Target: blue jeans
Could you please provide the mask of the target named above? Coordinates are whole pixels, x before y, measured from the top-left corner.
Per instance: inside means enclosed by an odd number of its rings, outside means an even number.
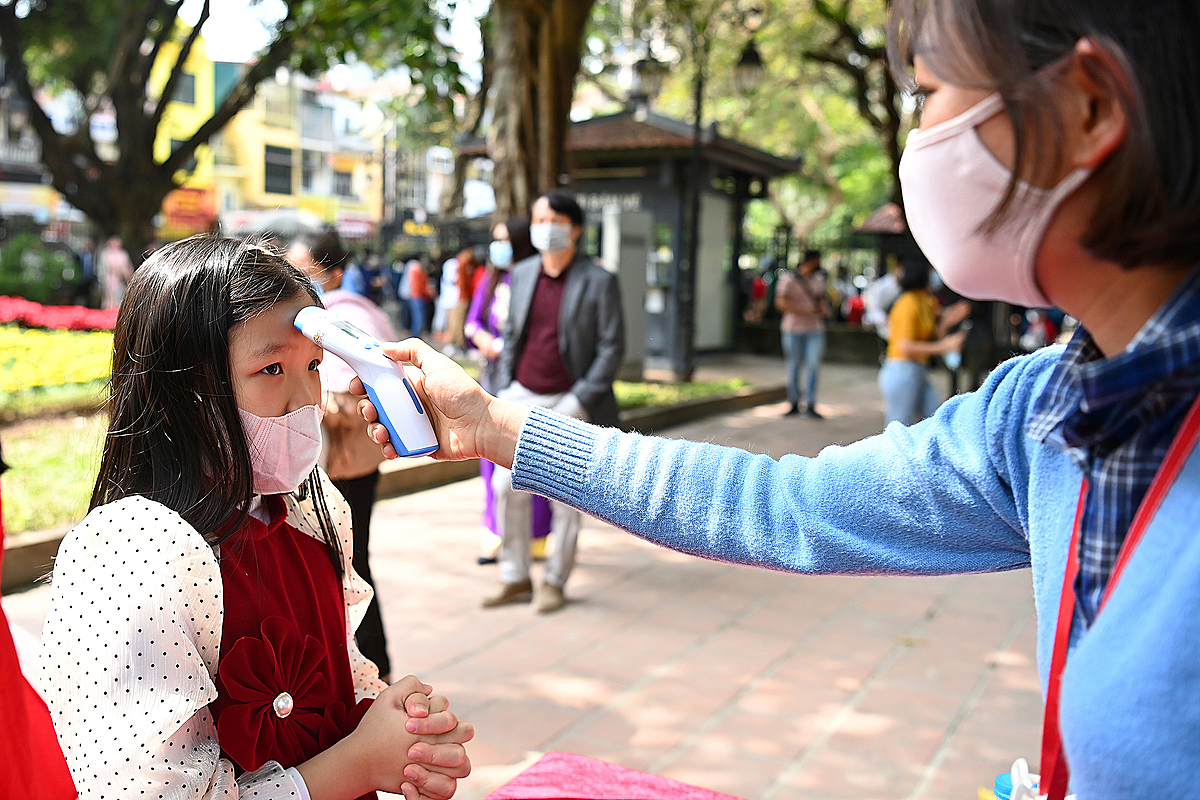
[[[419,298],[410,298],[408,302],[410,310],[410,336],[415,338],[421,336],[425,326],[425,317],[426,305],[424,300]]]
[[[928,379],[925,365],[915,361],[900,359],[887,359],[881,368],[878,378],[878,384],[885,403],[885,425],[893,421],[898,421],[905,425],[910,425],[932,415],[941,403],[941,399]]]
[[[782,350],[787,361],[788,377],[787,389],[789,402],[796,405],[800,403],[800,369],[802,360],[807,373],[806,389],[807,405],[811,407],[815,404],[815,397],[818,380],[819,367],[822,360],[825,347],[825,330],[808,333],[782,333]]]

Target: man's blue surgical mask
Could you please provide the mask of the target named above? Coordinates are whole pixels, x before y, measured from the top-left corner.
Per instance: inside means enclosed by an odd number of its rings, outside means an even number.
[[[541,253],[553,253],[567,250],[572,247],[571,234],[571,226],[563,223],[538,223],[531,226],[530,231],[532,245]]]

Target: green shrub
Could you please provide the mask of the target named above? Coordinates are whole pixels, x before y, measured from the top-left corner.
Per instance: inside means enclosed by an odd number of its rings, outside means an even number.
[[[747,382],[739,378],[724,381],[706,382],[692,382],[681,384],[673,384],[617,381],[614,385],[614,391],[621,409],[633,409],[653,406],[672,405],[694,400],[735,392],[747,386]]]
[[[21,233],[6,242],[0,250],[0,295],[16,296],[44,304],[69,304],[82,278],[81,268],[77,259],[71,251],[63,245],[47,245],[34,233]]]

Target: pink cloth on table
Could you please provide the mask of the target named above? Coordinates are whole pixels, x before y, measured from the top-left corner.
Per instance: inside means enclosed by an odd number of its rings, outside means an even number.
[[[533,765],[485,797],[484,800],[740,800],[734,796],[682,783],[649,773],[613,764],[585,756],[563,752],[548,752]]]

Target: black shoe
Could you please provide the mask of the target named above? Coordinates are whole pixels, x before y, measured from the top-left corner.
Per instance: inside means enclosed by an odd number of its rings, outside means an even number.
[[[818,419],[824,419],[823,415],[816,411],[815,407],[812,405],[808,405],[806,411],[806,415],[811,418]]]
[[[798,404],[792,404],[787,412],[782,416],[786,417],[795,416],[799,415],[800,411]]]
[[[496,556],[485,556],[481,555],[477,557],[477,564],[481,566],[491,565],[496,564],[498,560]]]

